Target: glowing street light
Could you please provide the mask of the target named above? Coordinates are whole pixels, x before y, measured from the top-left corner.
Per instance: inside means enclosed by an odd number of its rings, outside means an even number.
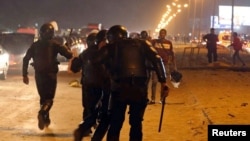
[[[182,11],[182,7],[187,8],[188,6],[188,4],[184,3],[186,4],[182,4],[184,5],[178,3],[178,0],[174,0],[171,5],[167,4],[169,5],[166,5],[167,10],[166,11],[162,16],[161,20],[160,21],[160,22],[155,30],[155,32],[159,32],[160,29],[164,28],[170,23],[172,19],[176,17],[178,13],[180,13]]]

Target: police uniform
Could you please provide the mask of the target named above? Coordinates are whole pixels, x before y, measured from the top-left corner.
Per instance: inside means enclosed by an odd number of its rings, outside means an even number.
[[[101,49],[95,62],[104,62],[109,71],[111,75],[111,89],[112,101],[110,102],[112,106],[111,111],[111,116],[110,125],[107,136],[107,141],[119,141],[119,137],[120,133],[125,117],[126,109],[129,105],[129,122],[131,126],[130,133],[130,141],[142,141],[142,123],[144,114],[147,104],[147,88],[149,76],[149,71],[146,64],[147,61],[151,61],[158,76],[158,80],[162,83],[166,83],[166,78],[165,69],[161,57],[157,53],[150,45],[147,41],[138,39],[127,39],[127,33],[126,28],[120,25],[115,25],[109,29],[107,36],[109,41],[113,41],[102,49]]]
[[[38,93],[40,97],[40,106],[41,106],[40,110],[38,114],[38,121],[39,119],[38,125],[41,130],[43,129],[50,124],[49,112],[53,104],[53,100],[55,96],[57,81],[58,66],[59,62],[57,60],[57,55],[60,54],[68,59],[72,58],[72,54],[70,50],[64,46],[52,39],[54,35],[54,29],[52,25],[50,24],[45,24],[41,27],[40,32],[40,34],[41,38],[37,41],[33,43],[32,44],[31,46],[27,51],[23,59],[23,65],[22,69],[23,75],[23,80],[25,84],[29,84],[28,75],[28,68],[29,62],[32,58],[33,62],[32,65],[33,65],[35,72],[35,79],[38,92]]]

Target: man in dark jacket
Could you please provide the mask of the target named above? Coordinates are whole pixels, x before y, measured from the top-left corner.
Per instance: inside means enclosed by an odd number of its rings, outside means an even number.
[[[208,63],[216,62],[217,60],[217,43],[219,40],[218,41],[218,37],[215,33],[215,29],[213,28],[211,28],[210,31],[210,33],[205,35],[204,37],[203,35],[203,40],[206,41],[206,47],[208,51],[207,54],[208,59]]]
[[[40,39],[32,44],[30,48],[27,51],[23,59],[22,73],[23,75],[23,82],[28,85],[29,83],[28,70],[29,62],[32,58],[33,59],[33,63],[32,64],[35,70],[35,79],[38,92],[38,93],[40,97],[40,109],[38,113],[38,125],[39,129],[43,130],[45,126],[46,127],[49,126],[50,122],[49,112],[53,104],[53,98],[54,100],[57,84],[57,80],[58,66],[59,62],[57,61],[57,57],[58,53],[67,58],[68,59],[72,58],[72,54],[70,50],[65,46],[62,45],[54,40],[53,41],[54,33],[54,28],[51,24],[47,23],[40,28]]]

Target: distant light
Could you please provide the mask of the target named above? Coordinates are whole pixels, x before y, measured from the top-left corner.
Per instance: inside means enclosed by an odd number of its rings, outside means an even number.
[[[166,5],[167,10],[166,11],[162,16],[162,17],[156,29],[155,28],[155,32],[159,31],[161,28],[165,28],[177,14],[181,12],[183,10],[180,8],[184,7],[184,8],[188,7],[188,4],[179,4],[178,0],[173,0],[173,1],[170,5]]]

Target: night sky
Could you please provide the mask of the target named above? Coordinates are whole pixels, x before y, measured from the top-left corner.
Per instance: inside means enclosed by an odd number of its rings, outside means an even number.
[[[171,3],[174,0],[1,0],[0,9],[0,28],[14,28],[19,25],[24,26],[34,26],[36,22],[40,28],[42,23],[54,20],[58,22],[59,28],[79,28],[85,26],[89,23],[101,23],[106,28],[116,24],[121,24],[127,27],[129,31],[153,30],[156,28],[163,14],[166,10],[166,5]],[[246,4],[250,5],[250,0],[235,0],[235,3],[239,5]],[[211,9],[211,0],[203,0],[207,2],[204,8]],[[218,3],[225,2],[230,4],[232,0],[217,0]],[[180,1],[188,3],[188,0],[178,0]],[[206,13],[210,14],[209,9]],[[193,2],[197,0],[191,0]]]
[[[14,27],[18,25],[27,26],[33,25],[36,23],[43,23],[49,21],[54,20],[58,22],[59,28],[71,27],[78,28],[88,24],[89,23],[102,23],[104,27],[109,27],[115,24],[121,24],[132,30],[141,29],[151,29],[156,27],[160,19],[162,14],[165,10],[166,0],[1,0],[0,11],[0,22],[1,26],[9,26]]]

